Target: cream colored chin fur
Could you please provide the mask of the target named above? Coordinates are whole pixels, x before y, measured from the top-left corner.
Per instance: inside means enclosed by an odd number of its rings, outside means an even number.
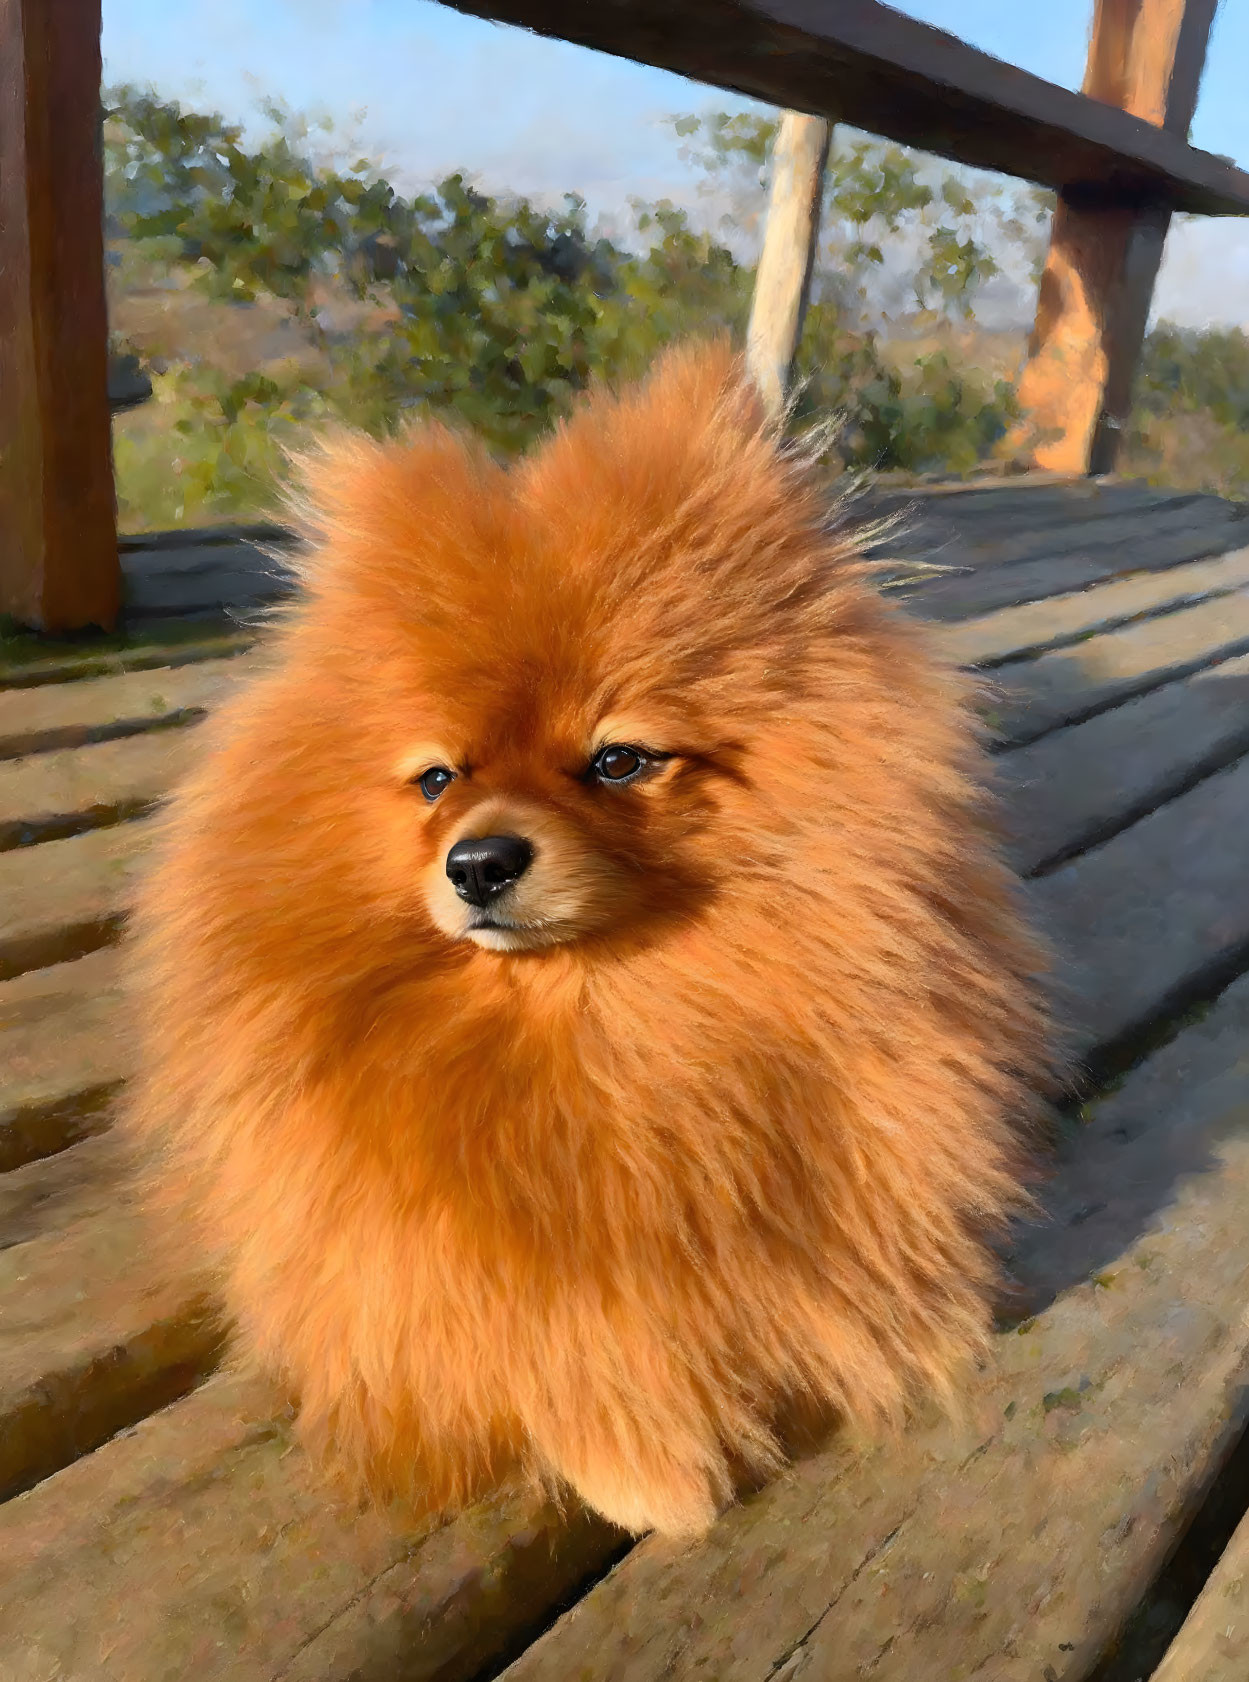
[[[537,928],[526,926],[492,926],[466,929],[463,937],[484,950],[502,953],[534,951],[565,943],[576,938],[578,931],[573,929]]]
[[[989,1328],[994,1234],[1022,1206],[1037,1093],[1053,1075],[1036,948],[999,855],[968,683],[935,659],[924,632],[880,595],[810,463],[780,452],[725,346],[674,352],[640,388],[591,396],[557,434],[507,472],[465,440],[431,426],[386,445],[344,438],[307,469],[314,535],[303,598],[271,635],[268,673],[206,724],[197,765],[176,796],[135,914],[130,948],[142,1053],[122,1124],[147,1154],[148,1202],[177,1267],[191,1248],[213,1273],[241,1354],[278,1373],[299,1402],[303,1442],[347,1486],[445,1515],[511,1481],[571,1491],[629,1529],[697,1533],[738,1488],[782,1464],[792,1413],[884,1425],[921,1389],[949,1398]],[[455,837],[508,822],[535,841],[535,861],[506,904],[528,943],[537,929],[572,934],[536,963],[485,962],[515,935],[467,928],[444,867]],[[576,775],[590,733],[605,716],[663,719],[676,759],[653,783],[606,792]],[[472,769],[430,806],[394,776],[417,741]]]

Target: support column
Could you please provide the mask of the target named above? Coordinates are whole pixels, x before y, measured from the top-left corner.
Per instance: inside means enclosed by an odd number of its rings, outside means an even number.
[[[1017,451],[1028,451],[1038,468],[1062,472],[1099,474],[1111,471],[1130,411],[1134,379],[1171,213],[1156,207],[1128,207],[1083,195],[1073,188],[1059,196],[1026,364],[1018,388],[1026,419],[1011,441]],[[1083,92],[1187,138],[1193,115],[1217,0],[1097,0]]]
[[[51,632],[114,626],[121,604],[107,383],[107,319],[104,275],[101,110],[101,0],[0,0],[0,611],[27,626]]]
[[[773,148],[771,193],[762,251],[757,269],[747,341],[747,370],[771,417],[779,418],[785,408],[801,333],[818,244],[824,182],[832,131],[829,120],[790,111],[782,115]]]

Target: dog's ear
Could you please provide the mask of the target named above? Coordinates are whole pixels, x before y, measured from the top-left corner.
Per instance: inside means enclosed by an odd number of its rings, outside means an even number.
[[[615,390],[603,384],[589,391],[554,433],[520,463],[516,478],[525,491],[551,507],[576,507],[581,528],[598,513],[608,523],[637,518],[659,519],[692,496],[702,498],[723,485],[738,486],[738,502],[747,484],[758,492],[777,472],[779,438],[727,334],[707,339],[682,342],[663,351],[642,380]]]
[[[743,440],[759,438],[772,430],[763,400],[747,376],[744,358],[735,351],[727,334],[719,334],[709,338],[684,341],[665,350],[656,361],[648,377],[637,391],[636,402],[650,409],[661,430],[673,425],[688,436],[708,426],[737,433]]]
[[[305,584],[314,587],[353,569],[353,563],[387,548],[403,553],[427,543],[435,547],[462,530],[476,508],[489,501],[504,471],[473,437],[432,422],[418,422],[387,442],[347,428],[327,429],[311,447],[288,456],[289,476],[285,500],[287,516],[303,540],[304,551],[297,565]]]
[[[662,351],[647,377],[621,400],[621,409],[630,415],[634,437],[650,435],[689,453],[707,452],[714,458],[743,451],[759,462],[781,445],[783,426],[770,417],[763,399],[749,378],[744,357],[736,351],[726,333],[706,338],[683,341]]]
[[[340,425],[324,429],[312,444],[286,452],[283,509],[287,519],[313,554],[333,536],[355,502],[355,487],[359,478],[377,470],[384,447],[368,435]]]

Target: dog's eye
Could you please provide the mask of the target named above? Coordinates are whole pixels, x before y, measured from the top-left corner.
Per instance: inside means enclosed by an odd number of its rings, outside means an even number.
[[[427,801],[434,803],[455,778],[455,774],[444,767],[436,766],[427,770],[417,779],[418,785]]]
[[[601,750],[592,763],[592,772],[600,781],[620,784],[634,779],[646,766],[647,760],[638,750],[624,745],[609,745]]]

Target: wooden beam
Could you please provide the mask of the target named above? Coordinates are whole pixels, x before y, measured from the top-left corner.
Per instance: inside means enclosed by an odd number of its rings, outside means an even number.
[[[663,68],[785,108],[816,114],[960,161],[1058,189],[1072,184],[1106,193],[1119,202],[1164,203],[1177,211],[1211,214],[1249,214],[1249,176],[1227,160],[1193,149],[1179,136],[1106,103],[1058,87],[872,0],[526,0],[443,0],[459,11],[507,23]]]
[[[1151,1677],[1151,1682],[1242,1682],[1249,1673],[1249,1593],[1245,1593],[1249,1575],[1249,1515],[1244,1516],[1201,1589],[1180,1630]]]
[[[0,0],[0,611],[25,625],[52,632],[114,625],[119,611],[121,578],[117,551],[108,394],[100,117],[100,0]]]
[[[786,405],[818,247],[824,180],[832,132],[830,121],[792,111],[782,114],[773,148],[770,200],[763,246],[756,274],[747,342],[747,369],[772,418],[779,419]]]
[[[1028,359],[1020,379],[1019,398],[1027,419],[1009,445],[1044,470],[1105,473],[1112,469],[1131,405],[1133,383],[1171,214],[1165,204],[1141,209],[1096,204],[1067,189],[1056,208]],[[1097,0],[1084,86],[1085,94],[1117,105],[1183,140],[1194,112],[1216,0]]]

